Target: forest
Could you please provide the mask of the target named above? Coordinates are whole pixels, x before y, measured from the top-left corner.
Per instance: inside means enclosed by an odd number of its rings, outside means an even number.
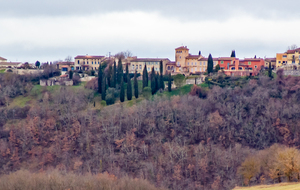
[[[296,181],[300,181],[300,153],[298,149],[300,144],[300,77],[290,76],[284,76],[282,70],[278,70],[276,78],[271,78],[262,74],[257,77],[247,78],[229,77],[219,74],[213,79],[220,83],[225,80],[231,81],[230,85],[210,85],[206,88],[194,85],[189,94],[178,96],[161,96],[157,94],[148,99],[144,99],[138,103],[127,107],[123,103],[115,104],[98,109],[93,109],[87,106],[91,103],[91,94],[87,91],[79,91],[75,93],[68,87],[60,87],[60,92],[54,95],[45,89],[36,103],[22,107],[17,106],[13,108],[7,106],[8,99],[12,99],[18,96],[26,96],[32,88],[32,78],[28,76],[20,76],[9,73],[0,74],[0,185],[8,174],[25,170],[34,173],[42,173],[55,170],[74,175],[112,175],[119,179],[127,178],[144,180],[157,188],[174,189],[232,189],[236,186],[242,186]]]

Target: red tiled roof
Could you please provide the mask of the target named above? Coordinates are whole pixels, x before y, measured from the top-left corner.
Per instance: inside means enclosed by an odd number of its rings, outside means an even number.
[[[95,56],[83,55],[79,55],[74,58],[76,59],[101,59],[105,57],[103,56]]]
[[[233,60],[237,58],[234,57],[222,57],[218,58],[218,60]]]
[[[188,59],[197,59],[201,56],[199,55],[191,55],[190,53],[190,55],[185,58]]]
[[[245,58],[239,62],[248,61],[260,61],[264,59],[261,58]]]
[[[186,50],[190,50],[185,46],[181,46],[175,49],[176,50],[180,50],[181,49]]]
[[[7,66],[16,66],[22,63],[20,62],[0,62],[0,67],[1,65],[4,66],[2,65]]]
[[[165,65],[176,65],[176,63],[174,62],[170,62]]]
[[[8,60],[2,57],[0,57],[0,60]]]
[[[168,60],[168,58],[138,58],[130,61],[133,62],[151,62],[155,61],[156,62]]]
[[[293,54],[297,51],[298,53],[300,50],[300,48],[298,48],[293,50],[289,50],[285,53],[289,54]]]
[[[62,75],[59,77],[64,78],[62,77],[67,77],[69,75],[64,74],[66,75]]]
[[[56,64],[65,65],[74,65],[74,62],[59,62]]]

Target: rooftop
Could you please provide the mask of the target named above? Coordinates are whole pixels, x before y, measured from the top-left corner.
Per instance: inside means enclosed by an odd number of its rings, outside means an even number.
[[[186,47],[188,46],[181,46],[175,49],[176,50],[190,50]]]
[[[105,57],[103,56],[97,56],[83,55],[79,55],[74,58],[76,59],[101,59]]]
[[[156,61],[154,62],[169,60],[168,58],[138,58],[130,61],[133,62],[151,62]]]
[[[290,54],[294,54],[296,52],[300,52],[300,48],[298,48],[293,50],[289,50],[285,53]]]
[[[4,61],[8,60],[2,57],[0,57],[0,60]]]

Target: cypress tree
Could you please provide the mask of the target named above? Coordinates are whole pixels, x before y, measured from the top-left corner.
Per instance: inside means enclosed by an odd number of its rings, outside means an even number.
[[[160,85],[159,83],[159,89],[162,88],[160,89],[164,90],[164,86],[163,75],[163,61],[160,61],[160,74],[159,78],[160,76],[159,81]]]
[[[102,91],[102,82],[103,78],[102,80],[103,75],[101,67],[99,67],[98,76],[98,93],[102,94],[101,93]]]
[[[207,66],[207,73],[209,74],[213,72],[213,59],[211,55],[212,54],[209,54]]]
[[[124,83],[123,77],[121,78],[120,89],[120,101],[123,102],[124,102],[125,98]]]
[[[112,71],[113,73],[112,69],[113,69],[111,64],[110,63],[107,75],[107,82],[109,87],[112,87]]]
[[[128,79],[127,81],[129,73],[128,64],[126,64],[126,70],[125,68],[126,72],[126,78],[124,78],[126,83],[128,83]]]
[[[103,75],[102,86],[102,93],[101,94],[102,100],[105,100],[106,94],[106,77],[107,76]]]
[[[155,77],[156,79],[155,74],[154,67],[152,67],[151,78],[151,89],[152,95],[155,94],[156,90],[156,86]]]
[[[231,57],[236,57],[235,50],[232,50]]]
[[[270,78],[273,78],[272,73],[271,62],[269,62],[268,75]]]
[[[73,75],[73,71],[71,69],[69,72],[69,79],[71,79],[72,81]]]
[[[172,91],[171,88],[171,83],[172,85],[171,78],[171,73],[169,73],[168,80],[168,91],[171,92]]]
[[[136,99],[137,99],[139,94],[138,89],[137,73],[137,71],[135,71],[134,78],[134,94]]]
[[[116,66],[116,62],[114,60],[114,63],[112,75],[112,87],[115,88],[116,88],[116,84],[117,78],[116,79],[117,75],[116,74],[117,70]]]
[[[123,78],[123,73],[122,62],[121,57],[118,62],[117,75],[117,84],[120,84],[121,82],[121,78]]]
[[[127,84],[127,100],[132,100],[132,87],[130,78],[128,69],[128,65],[126,65],[126,70]]]
[[[148,85],[148,75],[147,68],[146,64],[145,64],[143,72],[143,88],[147,87]]]
[[[159,73],[156,73],[155,76],[155,93],[160,89],[159,84]]]

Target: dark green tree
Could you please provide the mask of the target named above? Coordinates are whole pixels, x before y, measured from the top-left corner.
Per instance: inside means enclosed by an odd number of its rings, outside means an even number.
[[[73,71],[71,69],[69,72],[69,79],[71,79],[72,81],[73,77]]]
[[[163,73],[163,61],[160,61],[160,72],[159,81],[160,85],[159,83],[159,89],[160,89],[164,90],[164,86]]]
[[[159,73],[156,73],[155,76],[155,94],[160,88],[159,86],[160,82],[160,77]]]
[[[212,54],[209,54],[207,66],[207,73],[209,74],[213,72],[213,59],[211,55]]]
[[[38,61],[36,61],[35,65],[38,69],[40,66],[40,62]]]
[[[172,82],[171,73],[169,73],[168,78],[168,91],[171,92],[172,91],[171,88]]]
[[[98,74],[98,93],[100,93],[101,95],[102,89],[102,85],[103,75],[101,67],[99,67]]]
[[[110,63],[107,73],[107,83],[109,87],[112,87],[112,74],[113,70],[112,72],[113,68],[111,64]]]
[[[269,62],[268,75],[270,78],[273,78],[272,73],[271,62]]]
[[[143,88],[147,87],[148,85],[148,75],[147,68],[146,64],[145,64],[143,72]]]
[[[215,72],[218,72],[220,69],[220,67],[218,63],[215,67]]]
[[[235,50],[232,50],[231,57],[236,57],[236,55]]]
[[[117,75],[117,84],[120,84],[121,82],[121,78],[123,78],[123,70],[121,57],[118,62]]]
[[[112,75],[112,87],[115,88],[116,88],[116,84],[117,78],[116,79],[117,75],[116,74],[117,70],[116,63],[114,60],[114,63]]]
[[[129,74],[128,68],[128,64],[126,64],[126,71],[127,85],[127,100],[132,100],[132,86]]]
[[[152,67],[151,78],[151,89],[152,95],[155,94],[156,90],[156,78],[155,80],[156,76],[155,71],[154,72],[154,67]]]
[[[136,99],[137,99],[139,95],[138,86],[137,75],[137,71],[135,71],[134,78],[134,94]]]
[[[101,94],[102,100],[105,100],[106,94],[106,77],[107,76],[103,75],[102,86],[101,91],[103,92]]]
[[[129,68],[128,64],[126,64],[125,71],[125,77],[124,75],[125,78],[124,79],[125,83],[128,83],[128,79],[127,81],[129,73],[129,69],[128,66]]]
[[[125,98],[125,94],[124,83],[123,77],[121,77],[120,90],[120,101],[123,102],[124,102]]]

